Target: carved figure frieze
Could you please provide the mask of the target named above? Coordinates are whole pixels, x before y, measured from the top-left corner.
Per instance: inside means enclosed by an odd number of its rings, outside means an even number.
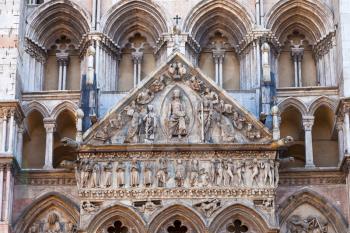
[[[90,193],[89,190],[118,190],[118,195],[132,196],[134,191],[145,198],[152,197],[156,198],[163,195],[168,195],[172,196],[180,190],[192,190],[204,188],[213,195],[222,188],[234,191],[241,190],[250,190],[259,189],[272,190],[276,187],[278,180],[275,170],[278,166],[273,159],[259,158],[248,158],[244,159],[238,158],[218,158],[214,159],[198,157],[183,159],[175,155],[174,157],[152,159],[143,159],[135,157],[128,159],[116,157],[113,161],[110,157],[107,161],[95,160],[88,162],[84,158],[79,162],[76,171],[76,177],[84,177],[77,181],[80,193]],[[110,191],[105,193],[105,195],[115,196]],[[204,198],[208,194],[205,191]],[[192,192],[188,195],[194,195]]]
[[[328,233],[328,222],[325,221],[316,216],[308,216],[308,217],[304,219],[301,217],[297,215],[292,215],[294,216],[291,216],[287,223],[287,233]]]
[[[147,215],[149,215],[153,213],[155,211],[163,206],[161,201],[159,200],[148,200],[146,201],[142,201],[134,202],[134,206],[138,209],[143,213]]]

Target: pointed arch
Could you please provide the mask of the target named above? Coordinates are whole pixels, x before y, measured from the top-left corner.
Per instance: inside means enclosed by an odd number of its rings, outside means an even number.
[[[25,209],[19,217],[15,223],[14,232],[27,232],[32,223],[38,218],[38,216],[52,208],[56,208],[69,217],[75,224],[79,222],[79,207],[76,203],[65,196],[59,193],[55,192],[50,192],[40,197],[35,200],[27,207]]]
[[[310,115],[314,115],[317,110],[318,109],[322,106],[326,106],[327,107],[334,113],[336,112],[336,109],[337,105],[334,100],[330,99],[330,98],[325,96],[321,96],[314,100],[310,106],[308,111]]]
[[[174,204],[176,205],[169,206],[159,210],[153,215],[154,217],[150,220],[148,232],[157,233],[162,232],[161,229],[177,220],[183,221],[182,224],[188,224],[187,227],[191,227],[195,233],[207,233],[208,231],[203,219],[192,209],[180,204]]]
[[[277,232],[277,229],[273,228],[267,221],[265,217],[260,213],[257,212],[252,208],[242,204],[234,204],[229,206],[222,210],[214,216],[209,228],[209,232],[213,232],[217,233],[218,232],[231,221],[235,219],[238,219],[252,227],[259,233],[273,233]]]
[[[308,204],[312,206],[318,210],[326,217],[329,222],[338,233],[347,232],[348,224],[345,218],[336,207],[331,204],[331,201],[326,199],[326,198],[312,190],[306,188],[296,192],[285,200],[279,205],[278,214],[280,221],[281,227],[287,219],[293,212],[296,208],[304,204]]]
[[[39,112],[42,116],[44,118],[48,118],[50,116],[48,108],[43,104],[39,103],[39,102],[34,100],[23,106],[23,111],[25,116],[27,117],[31,112],[35,110]]]
[[[57,119],[61,112],[65,111],[63,110],[67,110],[69,111],[75,116],[76,111],[79,109],[77,105],[73,102],[68,100],[66,100],[56,106],[51,112],[51,116],[53,119]]]
[[[155,3],[152,1],[131,0],[133,1],[122,1],[119,3],[114,5],[101,19],[101,25],[102,31],[114,41],[118,45],[122,46],[131,35],[133,33],[137,32],[146,37],[148,41],[157,42],[163,33],[167,33],[169,28],[167,24],[167,19],[162,9]]]
[[[144,221],[135,211],[128,207],[121,204],[113,205],[101,210],[95,215],[96,217],[90,221],[90,223],[87,227],[87,233],[94,233],[100,229],[103,226],[110,224],[114,221],[119,221],[123,223],[123,226],[127,226],[128,228],[132,228],[136,230],[135,233],[146,233],[146,224]]]
[[[254,23],[254,17],[242,6],[236,1],[222,0],[223,1],[211,0],[209,1],[202,1],[194,7],[184,21],[183,28],[184,31],[189,33],[200,45],[209,32],[214,29],[219,30],[225,32],[225,36],[235,40],[233,40],[235,44],[239,44],[244,38],[251,30]]]
[[[279,109],[280,113],[283,113],[287,108],[291,106],[297,109],[300,113],[303,116],[307,115],[308,111],[306,106],[303,102],[298,99],[293,97],[288,97],[290,98],[287,98],[278,104]]]
[[[82,39],[83,35],[87,34],[90,30],[89,22],[91,21],[89,13],[77,4],[69,0],[55,0],[51,1],[48,1],[42,4],[31,13],[27,19],[28,23],[26,30],[26,37],[44,49],[48,49],[51,43],[59,37],[63,32],[70,36],[75,44],[79,44],[80,40]]]
[[[302,0],[296,0],[292,1],[286,0],[281,0],[271,8],[266,17],[267,19],[266,27],[272,30],[279,41],[285,41],[281,38],[285,33],[287,31],[297,28],[303,32],[308,39],[314,43],[316,43],[330,33],[334,31],[333,13],[324,3],[320,1]]]

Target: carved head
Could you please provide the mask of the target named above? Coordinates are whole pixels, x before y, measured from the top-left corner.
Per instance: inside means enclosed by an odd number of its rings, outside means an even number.
[[[180,91],[178,90],[174,90],[173,93],[173,97],[174,99],[178,99],[180,96]]]

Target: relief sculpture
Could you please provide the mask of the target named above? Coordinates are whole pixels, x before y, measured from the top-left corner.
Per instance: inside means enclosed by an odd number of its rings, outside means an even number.
[[[178,90],[174,90],[172,93],[172,100],[170,104],[170,109],[168,115],[168,123],[169,137],[172,138],[177,138],[181,139],[182,137],[186,137],[188,133],[187,129],[188,123],[188,118],[186,110],[186,108],[183,103],[181,99],[181,92]]]

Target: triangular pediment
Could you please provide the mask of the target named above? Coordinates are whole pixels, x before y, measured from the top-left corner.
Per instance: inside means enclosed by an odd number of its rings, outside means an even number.
[[[84,135],[84,144],[92,145],[153,143],[158,144],[177,143],[193,144],[206,143],[263,144],[270,143],[273,137],[267,128],[225,91],[217,86],[211,79],[207,77],[198,69],[194,68],[186,58],[179,53],[175,53],[165,64],[146,78],[124,98],[120,101],[100,120],[91,127]]]

